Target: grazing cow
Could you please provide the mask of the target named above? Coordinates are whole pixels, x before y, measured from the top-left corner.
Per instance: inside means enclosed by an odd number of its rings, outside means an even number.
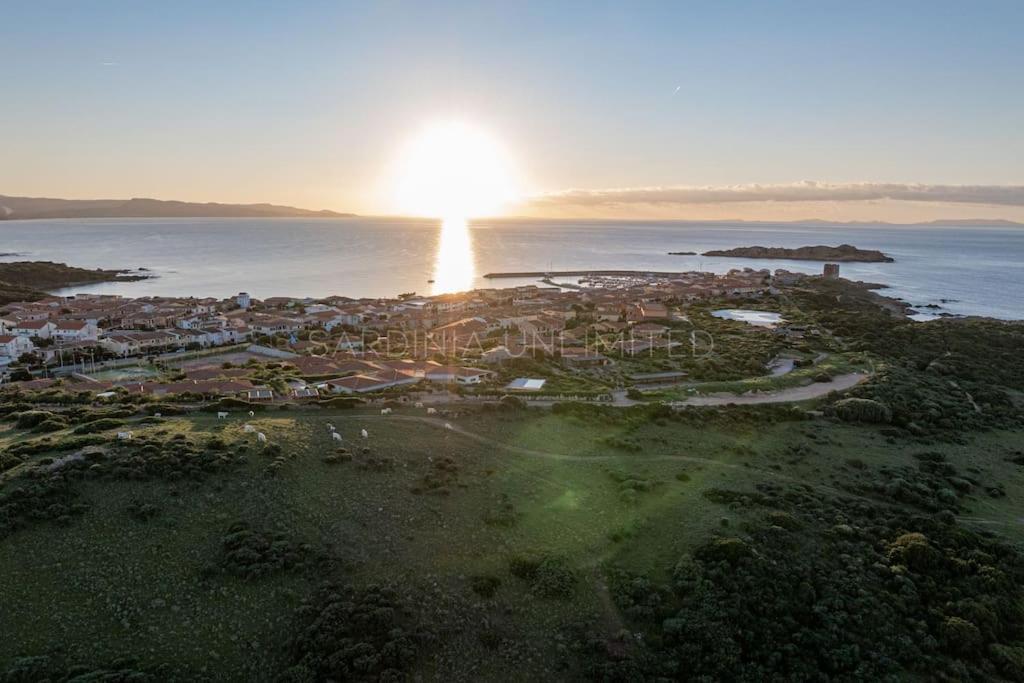
[[[157,413],[154,413],[154,417],[159,418],[163,417],[161,416],[163,415],[159,412],[155,412]]]
[[[414,405],[415,408],[423,408],[424,406],[425,405],[421,402],[416,402]]]
[[[448,430],[452,430],[453,428],[453,426],[449,423],[446,422],[444,426],[445,429]]]
[[[221,411],[217,412],[217,418],[220,419],[224,419],[228,417],[229,413],[224,411]]]
[[[431,408],[427,408],[427,414],[429,415],[433,415],[437,413],[437,412],[436,408],[430,407]]]
[[[254,417],[254,411],[250,410],[248,414],[249,414],[249,417]]]
[[[361,436],[362,438],[367,439],[369,435],[367,430],[366,429],[362,429],[361,432]]]
[[[257,438],[258,442],[263,443],[267,442],[267,438],[265,434],[261,432],[257,432]]]
[[[256,429],[253,425],[247,424],[246,423],[243,427],[243,431],[246,433],[252,433],[256,431]]]
[[[391,414],[392,410],[391,408],[385,408],[380,410],[381,414],[382,415],[386,415]]]
[[[117,440],[131,440],[133,435],[131,431],[127,431],[125,432],[117,432]]]
[[[342,441],[342,437],[340,433],[336,432],[332,432],[332,437],[334,441],[340,442]]]

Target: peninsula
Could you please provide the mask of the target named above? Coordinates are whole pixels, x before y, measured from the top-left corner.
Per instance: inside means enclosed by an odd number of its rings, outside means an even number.
[[[804,260],[838,262],[893,262],[894,259],[877,250],[864,250],[848,244],[843,244],[835,247],[821,245],[792,248],[753,246],[703,252],[702,256],[713,256],[739,258]]]
[[[74,286],[117,281],[136,281],[146,279],[154,276],[135,273],[122,269],[89,269],[70,266],[66,264],[46,261],[21,261],[17,262],[0,263],[0,303],[22,300],[32,301],[44,298],[48,291]]]

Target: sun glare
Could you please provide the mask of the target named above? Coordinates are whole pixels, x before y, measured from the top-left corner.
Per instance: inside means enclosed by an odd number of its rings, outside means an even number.
[[[518,197],[518,189],[510,158],[500,143],[487,131],[463,122],[444,122],[428,126],[415,135],[400,155],[393,185],[395,206],[398,212],[408,215],[437,217],[445,219],[462,219],[495,215]]]

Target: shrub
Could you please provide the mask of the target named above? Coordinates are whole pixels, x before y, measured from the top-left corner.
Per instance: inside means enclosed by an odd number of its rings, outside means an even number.
[[[560,556],[543,554],[544,555],[523,555],[513,556],[509,561],[509,570],[512,575],[529,583],[533,593],[543,598],[564,598],[569,597],[574,589],[577,579],[575,572],[571,569],[566,559]]]
[[[291,665],[278,679],[290,681],[373,681],[396,682],[408,679],[404,672],[417,660],[417,642],[428,638],[407,615],[408,611],[392,590],[377,586],[359,589],[326,585],[297,611],[293,634],[287,645],[288,660]]]
[[[62,430],[68,428],[68,423],[60,417],[55,417],[42,421],[33,428],[33,432],[40,433],[47,433]]]
[[[362,399],[342,396],[320,400],[316,404],[324,407],[331,408],[348,409],[355,408],[365,403]]]
[[[489,598],[494,595],[502,581],[498,577],[491,575],[475,575],[470,577],[469,581],[472,591],[478,595],[485,598]]]
[[[531,588],[536,595],[547,598],[557,598],[562,599],[570,597],[575,587],[577,577],[574,571],[570,568],[566,559],[559,556],[547,556],[540,562],[535,573]]]
[[[841,420],[849,422],[882,423],[889,423],[892,419],[892,413],[888,406],[872,399],[856,398],[847,398],[836,402],[832,407],[835,413]]]
[[[56,419],[58,417],[53,413],[48,411],[36,410],[31,410],[24,412],[16,414],[15,426],[19,429],[31,429],[48,420]]]
[[[226,535],[222,538],[222,554],[219,564],[227,572],[249,579],[253,579],[275,572],[292,568],[302,560],[303,552],[300,546],[283,533],[266,533],[255,530],[243,522],[237,522],[230,527]]]
[[[95,433],[109,430],[121,427],[125,424],[125,420],[110,418],[104,418],[81,424],[73,430],[74,434],[82,435]]]

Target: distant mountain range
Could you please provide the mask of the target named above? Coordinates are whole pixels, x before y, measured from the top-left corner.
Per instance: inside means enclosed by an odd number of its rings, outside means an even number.
[[[794,224],[828,226],[883,225],[922,225],[945,226],[1024,226],[1024,223],[1003,219],[994,219],[982,218],[968,219],[943,219],[905,224],[896,224],[884,221],[835,221],[812,219],[793,221]]]
[[[245,218],[268,217],[338,218],[355,216],[352,214],[322,210],[318,211],[264,203],[250,204],[199,203],[141,198],[114,200],[78,200],[43,198],[13,197],[0,195],[0,220],[78,218],[162,218],[185,217],[241,217]]]

